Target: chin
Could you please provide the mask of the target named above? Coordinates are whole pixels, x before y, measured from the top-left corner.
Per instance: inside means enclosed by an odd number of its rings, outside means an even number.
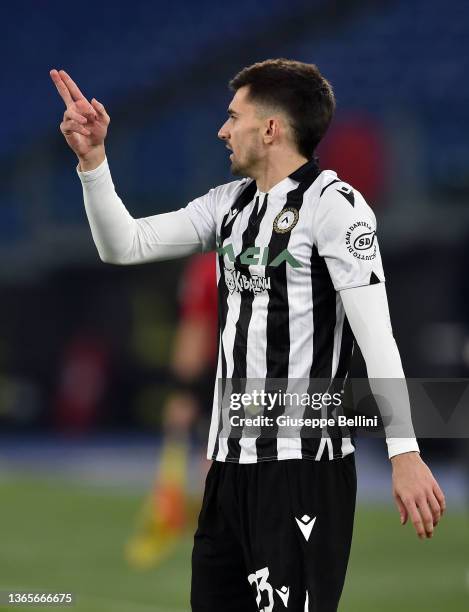
[[[241,168],[235,163],[231,163],[230,170],[231,174],[235,176],[242,176],[243,174]]]
[[[247,169],[240,165],[235,161],[231,162],[230,170],[232,175],[237,176],[245,177],[249,175],[248,174]]]

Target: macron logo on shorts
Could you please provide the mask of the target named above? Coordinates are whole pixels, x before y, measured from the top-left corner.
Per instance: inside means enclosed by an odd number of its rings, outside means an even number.
[[[304,537],[308,542],[317,517],[312,518],[308,515],[305,514],[301,519],[294,517]]]
[[[281,599],[283,603],[286,608],[288,607],[289,589],[289,587],[284,586],[280,588],[282,589],[275,589],[275,590]]]

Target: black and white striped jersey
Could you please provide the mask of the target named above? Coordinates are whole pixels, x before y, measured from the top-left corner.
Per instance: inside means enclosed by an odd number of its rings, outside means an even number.
[[[204,251],[218,250],[217,275],[219,302],[219,338],[218,365],[208,449],[209,458],[220,461],[251,463],[258,461],[305,458],[319,460],[340,458],[354,451],[352,436],[346,426],[333,433],[325,428],[318,437],[303,437],[301,427],[296,434],[283,436],[280,426],[271,427],[268,435],[264,437],[262,425],[257,436],[248,433],[242,425],[233,425],[225,409],[220,410],[221,396],[226,388],[244,390],[248,380],[264,381],[266,389],[272,380],[326,380],[330,381],[346,379],[353,348],[353,338],[338,291],[385,281],[376,235],[376,217],[359,192],[339,179],[333,170],[319,171],[315,161],[310,161],[265,193],[260,192],[252,179],[238,180],[212,189],[205,195],[190,202],[186,209],[202,243]]]

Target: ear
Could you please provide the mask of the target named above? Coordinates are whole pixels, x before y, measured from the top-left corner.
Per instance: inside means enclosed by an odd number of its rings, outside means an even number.
[[[265,144],[270,143],[277,139],[280,133],[280,123],[277,117],[272,117],[267,119],[265,123],[263,136]]]

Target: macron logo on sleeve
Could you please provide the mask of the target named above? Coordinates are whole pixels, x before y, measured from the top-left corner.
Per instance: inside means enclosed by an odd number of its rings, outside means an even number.
[[[227,217],[225,222],[225,226],[226,226],[234,219],[238,212],[238,209],[236,208],[232,209],[230,209],[230,210]]]
[[[355,201],[355,197],[353,189],[348,185],[344,185],[335,190],[346,198],[346,200],[350,203],[352,207],[354,207]]]

